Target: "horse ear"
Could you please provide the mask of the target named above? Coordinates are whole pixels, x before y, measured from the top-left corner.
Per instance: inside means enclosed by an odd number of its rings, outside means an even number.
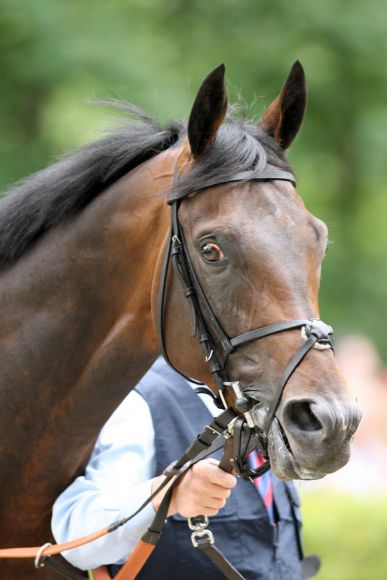
[[[301,125],[304,116],[307,100],[306,80],[303,68],[300,62],[296,61],[293,65],[288,77],[279,95],[271,104],[265,112],[259,123],[259,127],[274,138],[279,143],[283,149],[287,149],[297,134]]]
[[[227,94],[224,82],[224,78],[225,68],[223,64],[213,70],[202,83],[192,108],[188,124],[188,137],[191,150],[193,157],[198,157],[205,152],[215,139],[217,131],[225,116],[227,108]]]

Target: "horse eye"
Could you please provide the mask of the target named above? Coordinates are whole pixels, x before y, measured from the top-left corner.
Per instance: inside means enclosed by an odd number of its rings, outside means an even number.
[[[221,261],[225,259],[225,256],[220,247],[216,244],[212,242],[208,243],[207,243],[201,247],[202,254],[206,261],[211,262],[216,262]]]

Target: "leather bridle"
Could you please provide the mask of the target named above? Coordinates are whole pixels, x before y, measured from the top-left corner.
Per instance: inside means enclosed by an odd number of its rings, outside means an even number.
[[[243,344],[292,329],[300,328],[305,341],[292,358],[280,378],[278,387],[269,407],[262,430],[255,441],[264,457],[268,458],[267,447],[268,434],[281,400],[285,386],[297,367],[312,348],[333,348],[333,328],[316,318],[284,321],[247,331],[237,336],[230,338],[217,318],[201,286],[190,257],[178,214],[181,201],[186,197],[213,186],[236,181],[266,181],[277,180],[288,181],[295,185],[295,179],[292,173],[269,166],[255,170],[241,172],[228,179],[212,179],[205,182],[199,190],[185,190],[183,194],[178,191],[179,176],[177,167],[172,190],[168,197],[168,203],[171,207],[171,229],[163,264],[159,297],[158,330],[162,354],[169,364],[178,372],[186,376],[171,363],[166,349],[164,333],[164,312],[169,266],[171,262],[183,288],[184,293],[190,304],[192,316],[192,334],[197,338],[218,390],[218,395],[214,400],[220,408],[228,408],[224,391],[231,387],[235,396],[235,408],[243,415],[251,433],[256,426],[251,413],[253,407],[262,402],[243,392],[239,385],[239,381],[231,381],[227,379],[226,368],[229,355]],[[248,477],[256,477],[263,472],[262,468],[257,472],[245,469],[241,474]],[[239,421],[239,427],[242,431],[247,426]],[[267,460],[264,471],[270,467]],[[245,443],[246,451],[252,446]],[[240,464],[247,464],[241,459]]]

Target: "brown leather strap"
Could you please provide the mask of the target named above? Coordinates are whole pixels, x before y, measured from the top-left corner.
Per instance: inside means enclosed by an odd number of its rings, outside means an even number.
[[[35,558],[40,553],[40,558],[51,556],[74,548],[79,547],[98,539],[109,533],[108,528],[104,528],[98,531],[74,540],[60,544],[48,545],[42,550],[41,546],[35,547],[10,548],[0,549],[0,558]]]
[[[106,566],[101,566],[91,571],[93,575],[93,580],[111,580],[111,577]]]
[[[217,567],[224,575],[228,580],[244,580],[244,578],[224,556],[216,547],[214,543],[207,539],[197,542],[197,548],[201,550]]]
[[[227,437],[225,441],[224,447],[224,451],[218,467],[224,471],[229,473],[233,470],[234,466],[234,452],[233,437]]]
[[[147,543],[141,540],[138,544],[116,576],[114,580],[133,580],[140,571],[150,556],[154,549],[155,549],[156,545]]]

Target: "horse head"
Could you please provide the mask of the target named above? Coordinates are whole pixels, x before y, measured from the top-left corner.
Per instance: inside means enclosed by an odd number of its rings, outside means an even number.
[[[279,95],[268,108],[257,125],[235,120],[225,121],[227,102],[223,66],[218,67],[204,81],[196,98],[189,120],[187,134],[176,150],[175,180],[168,199],[174,208],[173,221],[178,222],[179,236],[174,236],[176,244],[183,236],[188,263],[184,264],[189,280],[182,291],[176,274],[170,273],[167,279],[163,319],[165,351],[175,367],[180,371],[210,385],[216,394],[221,386],[214,375],[239,384],[256,429],[267,437],[267,451],[274,472],[283,479],[310,479],[319,478],[342,467],[350,457],[349,444],[360,420],[360,410],[350,397],[347,386],[334,357],[330,328],[319,321],[318,296],[321,266],[328,244],[327,226],[306,209],[295,187],[295,179],[283,155],[301,127],[306,104],[306,87],[304,71],[296,61]],[[192,294],[190,286],[196,289],[196,303],[192,302],[195,333],[203,344],[209,335],[206,359],[212,365],[210,374],[201,351],[192,337],[189,307],[186,298]],[[202,319],[198,320],[195,308],[201,310]],[[235,404],[229,393],[225,395],[231,404]],[[305,353],[303,345],[312,339]],[[260,336],[266,326],[270,331]]]

